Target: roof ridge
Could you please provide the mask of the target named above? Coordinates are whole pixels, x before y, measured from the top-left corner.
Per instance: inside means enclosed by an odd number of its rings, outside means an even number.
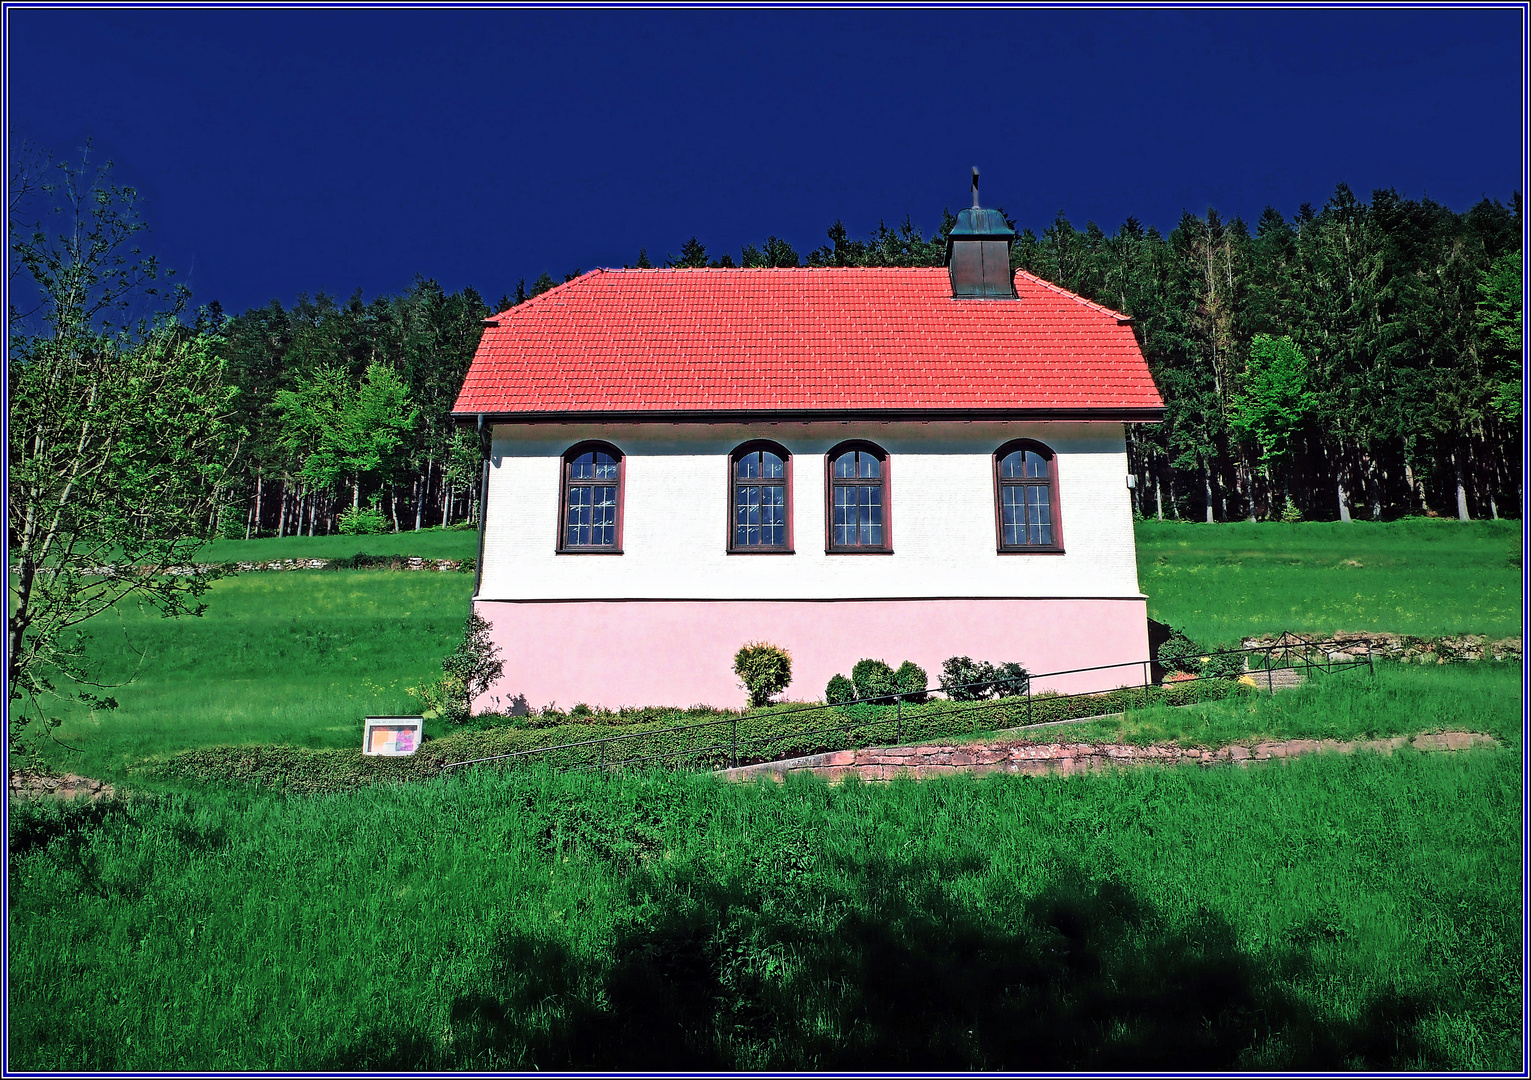
[[[1016,274],[1025,277],[1030,281],[1056,293],[1069,298],[1089,308],[1112,317],[1120,323],[1124,324],[1133,322],[1133,317],[1090,300],[1080,295],[1039,277],[1023,269],[1017,269]]]
[[[734,272],[789,271],[835,271],[839,272],[854,271],[867,272],[890,271],[945,271],[945,266],[925,266],[903,267],[879,266],[842,267],[837,266],[760,267],[707,267],[622,267],[600,268],[609,273],[664,273],[700,271],[709,272],[729,271]]]
[[[542,293],[530,297],[522,302],[495,314],[492,318],[497,318],[501,316],[528,309],[534,306],[540,306],[544,299],[584,280],[596,274],[611,272],[608,268],[596,267],[564,282],[558,284]]]

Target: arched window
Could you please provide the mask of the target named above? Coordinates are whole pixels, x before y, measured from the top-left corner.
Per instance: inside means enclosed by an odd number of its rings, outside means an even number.
[[[1001,552],[1062,552],[1055,454],[1044,445],[1030,440],[1017,440],[1001,447],[995,454],[996,512],[998,531],[998,547]]]
[[[733,553],[792,553],[791,506],[791,456],[783,447],[774,443],[757,441],[745,444],[734,451],[729,460],[731,513],[728,550]]]
[[[887,453],[869,442],[841,443],[827,457],[828,481],[828,551],[842,553],[888,553],[892,550],[889,493],[889,462]]]
[[[624,462],[622,452],[608,443],[588,442],[576,445],[564,455],[559,540],[558,551],[570,553],[621,553],[622,497]]]

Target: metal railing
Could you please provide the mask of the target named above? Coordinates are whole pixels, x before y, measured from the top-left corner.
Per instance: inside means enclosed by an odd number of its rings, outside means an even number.
[[[1023,730],[1077,723],[1160,702],[1175,704],[1191,685],[1241,682],[1276,693],[1278,671],[1298,672],[1302,680],[1361,667],[1375,673],[1370,639],[1314,640],[1287,632],[1270,645],[1070,669],[981,682],[884,692],[831,704],[815,703],[743,716],[737,715],[568,742],[442,764],[443,771],[491,762],[506,763],[562,752],[578,761],[569,767],[582,770],[674,765],[690,760],[694,767],[711,769],[733,767],[875,743],[854,738],[885,730],[896,746],[904,741],[907,722],[1001,714],[1010,722],[1024,715],[1025,723],[947,733],[945,737],[985,734],[998,730]],[[1033,694],[1037,681],[1131,668],[1136,678],[1111,688],[1063,694],[1050,691]],[[921,711],[906,717],[906,706],[919,706],[936,694],[961,704],[932,713]],[[840,722],[804,729],[792,726],[795,718],[832,713]],[[1036,722],[1038,703],[1046,713],[1080,706],[1080,715]],[[1201,675],[1186,669],[1227,668],[1221,658],[1243,656],[1235,670]],[[1012,687],[1014,695],[963,701],[964,692],[977,694]],[[1155,669],[1176,671],[1190,677],[1167,680],[1154,678]],[[1348,650],[1365,645],[1365,656],[1354,657]],[[1111,709],[1091,712],[1091,701]],[[788,742],[804,744],[785,754]],[[644,746],[646,741],[664,744],[657,748]],[[932,725],[917,722],[915,730]]]

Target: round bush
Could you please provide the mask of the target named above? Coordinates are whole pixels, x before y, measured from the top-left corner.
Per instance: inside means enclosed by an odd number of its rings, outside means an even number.
[[[787,650],[765,642],[750,642],[741,647],[734,657],[734,669],[748,693],[751,707],[760,707],[768,703],[770,698],[786,689],[791,680],[791,658]]]

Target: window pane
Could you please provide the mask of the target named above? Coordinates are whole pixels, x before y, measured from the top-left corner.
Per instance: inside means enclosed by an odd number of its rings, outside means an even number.
[[[591,544],[601,546],[615,546],[616,506],[616,487],[612,486],[594,487]]]
[[[837,478],[852,478],[856,476],[856,451],[848,451],[835,460],[833,474]]]
[[[880,478],[880,461],[869,453],[858,451],[859,465],[859,477],[864,478]]]
[[[1025,456],[1024,467],[1024,476],[1028,478],[1046,478],[1048,474],[1048,461],[1037,453],[1028,450],[1024,452]]]
[[[615,546],[615,537],[617,490],[615,486],[596,486],[580,485],[569,488],[566,522],[566,545],[580,547],[603,546]]]
[[[591,514],[591,499],[592,489],[588,487],[572,487],[569,492],[569,503],[567,515],[567,530],[566,543],[571,546],[582,546],[590,544]]]
[[[1021,487],[1010,485],[1003,485],[1001,489],[1002,497],[1002,521],[1003,543],[1008,546],[1025,543],[1025,536],[1022,493]]]
[[[1024,487],[1027,530],[1026,544],[1051,545],[1052,535],[1049,490],[1043,486],[1038,485]]]
[[[868,486],[860,488],[858,492],[858,503],[860,531],[860,545],[880,546],[882,542],[882,519],[881,488]]]
[[[786,546],[785,520],[785,488],[778,486],[762,488],[761,531],[761,544],[773,546]]]
[[[836,486],[834,490],[834,519],[833,526],[834,544],[839,545],[851,545],[855,543],[858,534],[855,495],[855,488]]]
[[[570,476],[576,480],[616,480],[618,473],[618,463],[616,458],[604,451],[591,451],[580,455],[571,461]]]
[[[760,477],[759,453],[750,453],[740,457],[737,464],[736,474],[739,479],[755,479]]]
[[[1007,455],[1002,459],[1000,467],[1000,474],[1003,479],[1013,479],[1020,478],[1023,474],[1023,466],[1026,450],[1016,450]]]
[[[772,453],[763,451],[760,455],[760,477],[771,479],[780,479],[784,477],[784,460]]]

